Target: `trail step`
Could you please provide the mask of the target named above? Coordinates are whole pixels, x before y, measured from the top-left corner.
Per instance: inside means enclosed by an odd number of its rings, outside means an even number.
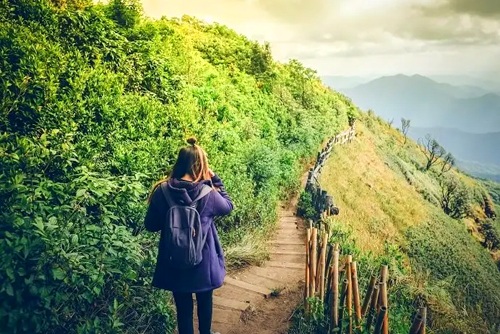
[[[242,281],[234,279],[228,276],[226,276],[225,281],[226,284],[228,284],[239,287],[239,288],[261,294],[262,295],[266,298],[270,297],[272,290],[268,289],[255,285]]]
[[[305,243],[301,241],[280,240],[273,240],[269,242],[271,243],[269,244],[278,245],[296,245],[305,246]]]
[[[277,226],[282,229],[284,228],[285,229],[298,229],[298,225],[294,223],[282,222]]]
[[[238,323],[240,321],[241,317],[241,311],[237,310],[233,310],[215,309],[214,307],[214,310],[212,320],[213,322],[225,324],[229,324],[233,325]]]
[[[254,272],[251,272],[247,270],[242,274],[239,277],[246,282],[266,288],[272,290],[282,285],[282,282],[278,279],[272,277],[259,275]]]
[[[224,297],[217,296],[213,296],[213,304],[220,307],[233,309],[243,311],[247,310],[250,306],[250,303],[248,303],[236,300],[224,298]]]
[[[300,229],[292,228],[289,228],[285,229],[279,229],[278,232],[279,235],[283,235],[287,237],[294,236],[302,237],[302,231],[298,230]]]
[[[281,268],[298,269],[305,270],[305,264],[303,263],[281,262],[283,261],[268,261],[266,264],[266,266]]]
[[[287,222],[287,223],[291,222],[294,223],[299,221],[301,219],[295,216],[292,217],[288,216],[282,216],[278,219],[281,221]]]
[[[285,210],[282,210],[278,211],[279,216],[282,217],[298,217],[295,215],[295,211]]]
[[[277,250],[279,251],[271,251],[270,254],[275,255],[298,255],[300,256],[305,255],[305,252],[295,251],[281,251]]]

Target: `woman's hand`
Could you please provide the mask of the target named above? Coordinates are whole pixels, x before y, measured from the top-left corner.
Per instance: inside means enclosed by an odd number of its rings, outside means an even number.
[[[211,178],[212,177],[216,174],[211,170],[213,169],[208,169],[208,172]]]

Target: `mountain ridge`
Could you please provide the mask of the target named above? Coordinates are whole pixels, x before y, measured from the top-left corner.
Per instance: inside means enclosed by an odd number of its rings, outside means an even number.
[[[403,118],[411,119],[413,125],[420,127],[452,127],[472,133],[483,133],[500,131],[500,96],[494,92],[484,92],[476,89],[475,93],[482,93],[478,96],[474,96],[473,92],[467,92],[467,88],[440,83],[421,75],[415,75],[409,76],[400,74],[393,76],[386,76],[375,79],[367,83],[342,91],[347,95],[361,108],[374,110],[376,114],[387,120]]]

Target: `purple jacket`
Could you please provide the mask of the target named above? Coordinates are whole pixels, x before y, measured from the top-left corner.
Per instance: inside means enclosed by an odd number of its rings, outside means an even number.
[[[233,209],[232,201],[224,189],[221,179],[215,175],[211,181],[191,182],[171,178],[168,182],[169,193],[175,202],[180,202],[181,198],[188,205],[200,192],[203,184],[218,186],[220,191],[214,190],[199,201],[197,207],[200,215],[203,233],[207,233],[206,243],[202,251],[203,259],[201,263],[193,268],[182,270],[170,268],[166,259],[167,251],[162,247],[163,243],[160,239],[156,268],[153,280],[153,286],[175,292],[201,292],[215,289],[222,286],[226,272],[223,253],[214,223],[214,217],[228,215]],[[161,238],[164,237],[165,230],[163,225],[168,208],[167,202],[159,186],[153,194],[145,220],[146,229],[152,232],[161,231]]]

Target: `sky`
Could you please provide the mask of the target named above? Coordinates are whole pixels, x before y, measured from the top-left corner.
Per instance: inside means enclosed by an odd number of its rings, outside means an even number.
[[[224,24],[253,40],[269,42],[274,56],[277,60],[284,61],[293,58],[316,70],[321,75],[356,76],[364,77],[396,74],[449,75],[464,75],[492,79],[500,77],[500,0],[142,0],[145,14],[151,17],[179,17],[185,14],[194,16],[205,21]]]

